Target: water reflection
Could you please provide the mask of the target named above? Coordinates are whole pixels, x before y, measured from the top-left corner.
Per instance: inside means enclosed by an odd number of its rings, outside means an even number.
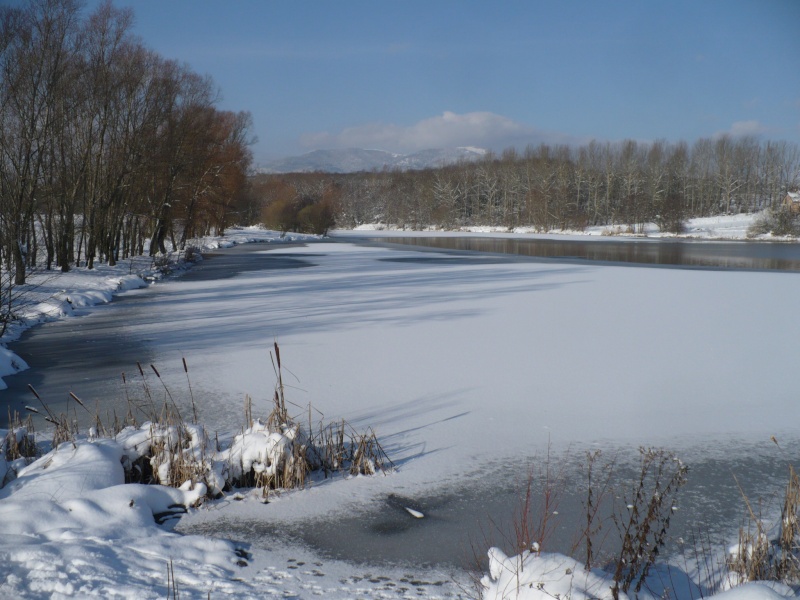
[[[371,242],[398,244],[454,250],[517,255],[566,260],[586,260],[613,263],[632,263],[671,266],[758,270],[800,271],[800,245],[791,243],[679,241],[669,240],[595,240],[589,241],[472,237],[385,237],[367,238]]]

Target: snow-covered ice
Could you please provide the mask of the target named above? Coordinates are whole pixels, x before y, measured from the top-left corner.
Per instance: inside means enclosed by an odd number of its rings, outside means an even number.
[[[183,286],[180,306],[152,299],[160,321],[120,326],[151,341],[164,377],[178,373],[184,354],[192,363],[194,393],[203,395],[206,425],[236,431],[244,395],[251,394],[258,413],[269,407],[273,382],[268,352],[277,339],[293,382],[289,394],[303,412],[308,404],[360,427],[373,427],[399,470],[389,476],[337,478],[277,498],[267,506],[250,497],[196,509],[188,517],[196,522],[265,516],[277,523],[355,511],[392,492],[415,495],[556,445],[648,444],[672,446],[798,436],[790,415],[796,399],[794,346],[797,340],[792,299],[800,295],[800,281],[794,274],[656,269],[495,260],[426,259],[421,253],[318,240],[308,246],[276,248],[264,254],[308,261],[314,268],[247,272],[219,282],[163,282],[161,286]],[[170,560],[182,595],[256,597],[455,597],[462,592],[448,574],[359,567],[317,557],[300,547],[257,549],[199,536],[181,536],[156,525],[151,515],[172,504],[193,505],[197,492],[120,484],[123,443],[99,440],[65,445],[20,471],[17,481],[0,490],[0,595],[23,597],[165,597]],[[69,315],[70,304],[107,301],[113,292],[139,284],[123,266],[49,277],[26,323]],[[507,556],[492,550],[492,571],[485,580],[487,597],[540,598],[537,582],[572,559],[558,555]],[[791,589],[750,585],[720,595],[731,600],[791,596]],[[571,597],[595,597],[602,576],[582,573],[570,579]],[[243,229],[237,242],[269,237],[269,233]],[[233,244],[230,238],[207,241],[207,247]],[[528,588],[508,586],[523,574]]]

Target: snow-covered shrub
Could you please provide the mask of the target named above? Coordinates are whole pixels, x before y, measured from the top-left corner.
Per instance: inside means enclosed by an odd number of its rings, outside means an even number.
[[[38,449],[35,442],[35,434],[32,420],[29,415],[23,424],[16,413],[10,424],[10,430],[0,429],[0,489],[17,477],[17,472],[35,459],[38,453]]]
[[[378,440],[376,434],[371,430],[364,433],[358,433],[344,421],[320,425],[319,432],[305,443],[304,455],[311,470],[321,470],[326,475],[332,472],[347,472],[353,475],[370,475],[391,470],[393,466]]]
[[[175,488],[195,490],[199,486],[212,498],[233,487],[259,487],[266,495],[270,489],[303,487],[310,471],[321,470],[326,478],[330,472],[371,475],[388,470],[393,466],[372,431],[360,435],[343,421],[331,426],[319,423],[319,434],[315,436],[289,414],[282,384],[279,349],[275,343],[274,362],[278,379],[275,391],[273,408],[265,420],[253,419],[251,398],[245,397],[245,427],[226,448],[220,448],[217,438],[214,442],[202,425],[185,421],[170,391],[155,366],[149,365],[163,387],[167,400],[158,410],[146,376],[147,371],[137,362],[144,395],[142,404],[129,398],[129,413],[121,422],[115,419],[113,426],[105,427],[98,417],[88,436],[91,441],[110,436],[122,449],[121,462],[126,483],[157,484]],[[75,425],[64,415],[57,417],[42,403],[46,414],[41,415],[55,426],[53,448],[68,440],[73,446],[81,439]],[[21,428],[13,439],[15,449],[26,439]],[[150,419],[140,426],[133,415],[139,411]],[[193,412],[196,422],[196,408],[189,381]],[[72,398],[86,410],[84,403],[72,393]],[[184,359],[183,366],[188,379],[188,368]],[[2,455],[9,455],[1,445]]]
[[[331,472],[372,475],[390,469],[392,465],[372,431],[367,434],[359,435],[343,422],[334,426],[320,426],[320,435],[312,437],[286,413],[278,415],[274,409],[267,421],[247,417],[250,425],[236,436],[227,448],[219,449],[211,440],[202,426],[179,421],[173,424],[148,422],[140,426],[126,426],[114,438],[124,449],[122,461],[128,483],[155,483],[178,488],[187,482],[202,483],[212,498],[233,487],[259,487],[266,494],[270,489],[303,487],[309,471],[320,470],[327,476]]]
[[[386,469],[385,459],[388,459],[374,432],[371,431],[368,433],[356,436],[350,443],[354,449],[352,460],[350,462],[350,473],[354,475],[360,474],[365,475],[373,475]]]
[[[162,274],[167,275],[171,273],[176,261],[172,252],[165,253],[159,253],[153,256],[152,257],[152,262],[151,266],[152,270]]]
[[[36,456],[37,451],[32,420],[29,417],[24,424],[17,419],[12,424],[10,430],[0,430],[0,453],[7,461],[11,461],[22,458],[32,458]]]
[[[800,236],[800,217],[785,207],[780,207],[773,210],[768,210],[760,217],[754,221],[747,231],[748,237],[753,237],[770,234],[777,236]]]
[[[230,448],[217,456],[227,465],[227,481],[239,487],[255,486],[266,490],[281,487],[289,488],[302,486],[307,469],[295,443],[298,432],[297,426],[286,427],[282,432],[272,431],[269,426],[257,419],[250,428],[236,436]]]
[[[180,422],[174,425],[149,422],[139,427],[127,426],[114,437],[122,445],[125,451],[122,462],[128,483],[156,483],[173,487],[180,487],[188,481],[196,483],[202,482],[213,491],[217,491],[216,480],[209,474],[214,472],[213,465],[213,453],[209,452],[211,444],[204,428],[199,425]]]
[[[190,245],[185,248],[184,253],[183,259],[187,262],[195,263],[203,260],[200,248],[194,245]]]
[[[620,536],[621,548],[616,558],[613,577],[615,598],[621,591],[627,593],[633,585],[637,594],[640,590],[650,569],[654,564],[665,543],[678,491],[686,483],[687,467],[672,454],[661,449],[640,448],[641,461],[639,475],[631,490],[623,496],[623,504],[614,511],[612,519]]]
[[[685,484],[688,467],[666,450],[641,448],[639,466],[632,479],[613,484],[614,462],[601,462],[599,452],[587,453],[587,478],[586,497],[583,503],[585,518],[573,547],[573,552],[585,545],[585,560],[581,563],[559,554],[544,554],[554,535],[560,494],[565,484],[560,471],[552,469],[549,454],[541,477],[530,475],[520,506],[513,516],[513,531],[500,533],[519,554],[511,559],[495,548],[490,551],[490,576],[480,579],[481,598],[619,598],[638,597],[644,586],[653,584],[649,577],[665,545],[678,491]],[[596,540],[595,536],[607,523],[620,537],[613,549],[602,549],[604,539]],[[602,559],[605,572],[593,570],[598,565],[598,558]]]

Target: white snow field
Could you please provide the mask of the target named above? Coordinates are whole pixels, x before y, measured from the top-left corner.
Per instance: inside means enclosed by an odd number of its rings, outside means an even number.
[[[531,227],[517,227],[510,231],[507,227],[477,226],[462,227],[458,232],[440,231],[435,228],[427,228],[427,232],[434,231],[441,235],[461,235],[465,233],[485,233],[527,238],[582,239],[589,237],[598,237],[624,239],[653,238],[700,239],[715,240],[741,240],[748,237],[748,229],[762,214],[746,214],[724,215],[689,219],[686,223],[685,232],[678,234],[662,232],[655,223],[645,224],[643,232],[637,234],[631,233],[632,229],[627,226],[591,226],[579,231],[575,230],[558,230],[542,233]],[[420,235],[417,232],[380,223],[358,225],[355,232],[390,231],[394,234]],[[770,234],[759,234],[754,239],[777,240],[788,240],[791,238],[774,236]],[[347,234],[352,234],[348,229]]]
[[[275,380],[268,351],[279,342],[288,394],[299,415],[308,414],[310,405],[330,419],[343,418],[358,428],[373,427],[398,469],[389,475],[319,480],[303,491],[275,495],[264,505],[252,494],[237,503],[230,497],[192,509],[182,520],[197,524],[249,518],[278,524],[357,513],[393,493],[409,497],[477,478],[503,465],[520,465],[520,457],[543,456],[549,448],[635,447],[640,444],[723,453],[730,447],[796,441],[796,352],[798,326],[793,299],[800,297],[800,278],[796,274],[601,266],[397,250],[325,240],[264,250],[264,260],[286,255],[312,264],[308,268],[249,271],[228,279],[206,282],[160,281],[163,290],[180,289],[180,303],[154,293],[147,308],[161,318],[119,325],[127,335],[149,340],[163,378],[181,384],[183,356],[192,364],[192,384],[206,427],[234,433],[242,427],[242,398],[252,395],[255,414],[267,414]],[[175,584],[181,597],[302,598],[464,598],[464,573],[358,566],[323,558],[290,543],[266,550],[196,535],[181,536],[155,524],[151,516],[176,503],[191,504],[200,492],[121,484],[123,441],[89,440],[65,445],[18,472],[17,480],[0,490],[0,597],[45,598],[87,597],[164,598]],[[565,556],[544,553],[509,558],[495,548],[484,583],[485,598],[608,597],[608,581],[600,572],[584,573]],[[128,264],[115,270],[58,276],[49,283],[64,302],[87,290],[98,291],[105,301]],[[794,596],[791,588],[750,584],[718,595],[727,600]],[[251,230],[239,232],[240,242],[270,236]],[[678,590],[688,598],[694,593],[686,586]]]

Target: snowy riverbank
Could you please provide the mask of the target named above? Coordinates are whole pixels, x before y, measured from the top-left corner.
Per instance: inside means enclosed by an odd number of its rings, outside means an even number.
[[[68,272],[37,270],[30,274],[26,284],[14,288],[15,303],[13,307],[15,318],[9,322],[0,340],[0,391],[6,387],[2,379],[27,368],[25,362],[8,350],[7,344],[17,340],[24,331],[41,323],[73,316],[75,310],[109,302],[117,294],[143,287],[163,279],[168,273],[177,274],[191,267],[191,263],[185,262],[178,251],[167,257],[161,257],[156,261],[150,256],[137,256],[122,261],[113,267],[97,262],[94,269],[76,268]],[[200,253],[244,243],[261,242],[280,244],[317,240],[318,236],[295,234],[286,235],[256,227],[244,228],[231,228],[225,236],[194,240],[194,246]]]
[[[511,230],[505,227],[474,226],[462,228],[458,231],[443,231],[429,228],[419,231],[414,231],[404,228],[390,227],[383,224],[367,224],[357,227],[354,232],[360,234],[370,232],[390,232],[394,235],[422,235],[434,232],[438,235],[455,236],[469,234],[487,234],[504,237],[555,239],[618,239],[622,240],[659,239],[728,240],[741,240],[748,239],[748,230],[755,220],[759,218],[761,214],[737,214],[689,219],[686,223],[685,232],[678,234],[663,232],[653,223],[646,224],[640,233],[633,233],[630,226],[590,226],[581,231],[571,230],[559,230],[543,233],[531,227],[518,227]],[[779,241],[791,241],[790,238],[781,238],[769,235],[759,235],[752,239]],[[349,230],[341,233],[352,234]]]

